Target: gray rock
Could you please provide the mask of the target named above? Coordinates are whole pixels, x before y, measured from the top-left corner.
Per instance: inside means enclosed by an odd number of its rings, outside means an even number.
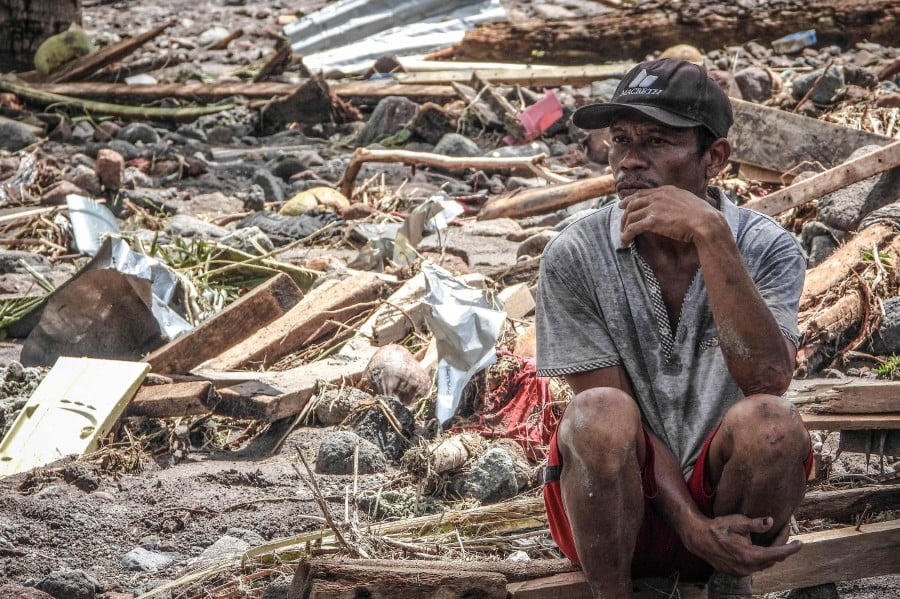
[[[494,158],[529,157],[544,154],[550,155],[551,151],[548,145],[541,141],[536,141],[526,144],[507,146],[503,146],[490,151],[484,155]]]
[[[253,212],[265,210],[266,194],[263,188],[256,184],[251,184],[244,190],[239,190],[236,195],[241,199],[245,211]]]
[[[390,407],[400,428],[402,435],[396,431],[380,408],[372,407],[361,414],[352,425],[354,431],[362,438],[369,441],[379,448],[387,458],[393,461],[399,461],[409,446],[409,440],[412,436],[415,426],[415,420],[410,410],[396,399],[388,396],[380,396],[380,399]]]
[[[243,539],[230,536],[226,534],[221,537],[203,551],[198,559],[202,561],[211,561],[240,556],[244,554],[252,545]]]
[[[294,155],[281,155],[267,164],[268,170],[275,176],[285,181],[289,180],[291,176],[307,169],[307,165],[298,157]]]
[[[0,124],[0,149],[10,152],[16,152],[34,143],[37,139],[26,127],[17,122],[7,121]]]
[[[790,590],[784,597],[784,599],[840,599],[840,595],[838,591],[835,583],[826,583],[826,584]]]
[[[821,106],[831,105],[839,99],[841,91],[845,83],[842,68],[831,66],[809,98],[815,104]],[[805,96],[823,73],[825,69],[817,69],[809,73],[797,76],[793,81],[792,95],[795,99],[799,100]]]
[[[870,342],[873,353],[880,355],[888,355],[900,353],[900,297],[891,297],[884,301],[884,318],[878,329],[871,337]]]
[[[516,253],[517,259],[526,256],[540,256],[548,243],[559,234],[557,231],[549,230],[533,235],[521,243]]]
[[[464,230],[467,234],[472,236],[495,237],[501,237],[505,238],[513,234],[522,232],[522,227],[513,219],[506,217],[481,221],[476,221],[466,225]]]
[[[137,547],[124,555],[121,561],[122,566],[127,570],[132,571],[154,572],[168,567],[180,558],[179,554],[159,552],[150,550],[143,547]]]
[[[185,124],[180,126],[176,129],[176,133],[184,137],[205,143],[207,139],[206,133],[193,125]]]
[[[148,175],[136,167],[128,167],[124,170],[123,177],[123,184],[131,188],[136,188],[140,187],[149,188],[154,186],[154,180]]]
[[[355,143],[361,146],[365,146],[397,133],[409,123],[415,116],[418,110],[418,105],[407,98],[400,96],[388,96],[379,101],[366,125],[359,134]]]
[[[282,579],[271,583],[264,589],[261,599],[288,599],[288,594],[291,584],[291,579]]]
[[[612,98],[614,92],[621,80],[617,79],[604,79],[604,80],[592,82],[590,88],[590,95],[593,100],[599,102],[609,102]]]
[[[529,189],[533,188],[546,187],[547,183],[544,179],[535,177],[524,177],[512,176],[507,179],[506,185],[507,191],[511,192],[520,189]]]
[[[811,268],[820,264],[826,260],[839,246],[836,240],[830,236],[817,236],[811,241],[808,253],[808,267]]]
[[[461,484],[458,483],[460,494],[477,499],[483,503],[492,503],[513,497],[518,494],[519,489],[515,469],[514,459],[507,451],[501,448],[492,448],[472,463],[470,472],[464,478],[460,478]]]
[[[323,439],[316,458],[315,471],[320,474],[327,474],[344,475],[353,473],[353,460],[355,448],[358,444],[358,473],[363,474],[371,474],[384,472],[386,468],[385,458],[380,449],[372,443],[349,431],[336,431],[329,434]]]
[[[131,144],[141,143],[145,145],[149,145],[156,144],[160,139],[159,135],[153,127],[145,123],[134,122],[136,123],[130,123],[119,130],[116,136],[118,139],[123,140]]]
[[[248,227],[235,230],[220,239],[222,244],[252,255],[260,255],[270,252],[275,249],[275,246],[270,238],[257,227]]]
[[[770,98],[773,92],[773,84],[770,74],[763,68],[753,66],[742,69],[735,74],[735,81],[739,88],[744,100],[757,103],[761,103]]]
[[[281,179],[271,173],[266,169],[262,168],[256,170],[252,179],[252,183],[262,188],[267,202],[274,202],[279,203],[284,201],[284,185]]]
[[[845,83],[848,85],[854,85],[868,89],[873,88],[878,85],[878,79],[876,74],[869,69],[852,63],[847,63],[842,66]]]
[[[225,531],[225,535],[242,540],[249,544],[251,546],[257,546],[265,544],[266,540],[254,530],[235,527],[230,527]]]
[[[65,179],[82,189],[89,195],[100,195],[102,188],[99,179],[93,168],[80,164],[64,175]]]
[[[363,402],[373,400],[372,395],[352,386],[344,386],[339,389],[328,389],[318,399],[316,405],[316,417],[323,426],[331,426],[340,424],[349,416],[351,412]]]
[[[16,250],[10,250],[0,249],[0,274],[13,273],[20,273],[27,274],[29,271],[24,267],[23,263],[38,271],[45,271],[51,268],[50,262],[44,257],[36,253]]]
[[[164,230],[167,234],[173,237],[209,239],[221,239],[233,233],[228,229],[208,222],[192,216],[179,214],[169,219]]]
[[[433,149],[434,153],[443,155],[452,156],[465,157],[480,156],[482,152],[481,148],[473,141],[463,135],[455,133],[446,133],[440,139]]]
[[[106,146],[107,148],[115,151],[121,155],[126,162],[133,160],[140,157],[142,153],[135,145],[123,139],[116,139],[109,142]]]
[[[47,575],[43,580],[36,585],[38,589],[47,593],[57,599],[94,599],[102,589],[100,583],[92,576],[80,570],[56,570]]]
[[[8,583],[0,585],[0,599],[53,599],[53,596],[34,588],[28,587],[13,583]]]
[[[830,227],[843,231],[853,231],[867,214],[897,200],[900,195],[900,168],[895,168],[886,172],[855,183],[826,195],[819,199],[817,211],[821,220]],[[880,146],[864,146],[851,154],[848,161],[876,150]]]

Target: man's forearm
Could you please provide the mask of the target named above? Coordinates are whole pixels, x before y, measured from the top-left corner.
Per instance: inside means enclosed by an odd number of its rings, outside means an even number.
[[[654,474],[657,487],[657,495],[651,502],[655,510],[668,522],[681,538],[683,543],[690,548],[689,544],[690,530],[706,518],[700,511],[692,497],[685,481],[680,467],[672,451],[654,435],[648,432],[650,438],[653,445],[654,461]]]
[[[694,239],[698,254],[718,335],[719,345],[731,373],[745,394],[764,393],[780,395],[788,388],[793,372],[794,358],[772,314],[747,271],[730,230],[722,217],[721,222],[713,223]]]

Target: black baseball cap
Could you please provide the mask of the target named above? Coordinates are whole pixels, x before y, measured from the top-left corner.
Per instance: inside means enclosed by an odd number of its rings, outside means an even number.
[[[724,91],[710,78],[704,68],[693,63],[674,59],[660,59],[639,64],[629,71],[618,85],[610,102],[585,105],[574,112],[572,122],[582,129],[596,129],[608,127],[623,112],[636,111],[667,126],[681,128],[703,126],[717,137],[726,137],[733,120],[731,103]]]

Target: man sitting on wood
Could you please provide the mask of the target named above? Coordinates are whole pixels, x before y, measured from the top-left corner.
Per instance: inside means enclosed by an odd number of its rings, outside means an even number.
[[[803,497],[812,458],[810,438],[796,409],[782,397],[791,380],[798,341],[797,309],[806,267],[805,256],[793,237],[769,217],[738,207],[708,182],[726,167],[731,149],[726,137],[733,120],[729,99],[699,66],[684,61],[662,60],[640,64],[625,76],[609,102],[581,107],[573,116],[574,125],[587,129],[609,128],[609,159],[620,200],[574,222],[546,248],[541,262],[537,318],[538,365],[541,376],[564,376],[574,393],[553,439],[543,488],[552,536],[565,555],[581,565],[595,597],[631,597],[630,578],[677,575],[681,581],[708,581],[708,597],[751,597],[750,576],[801,550],[798,542],[787,543],[790,516]]]

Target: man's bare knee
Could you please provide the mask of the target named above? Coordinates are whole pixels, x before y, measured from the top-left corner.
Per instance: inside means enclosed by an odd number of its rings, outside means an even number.
[[[722,430],[730,442],[733,457],[738,455],[747,460],[761,463],[777,468],[779,464],[795,464],[804,460],[809,453],[809,436],[798,411],[792,403],[782,398],[768,395],[756,395],[742,399],[728,410],[722,424]]]
[[[593,388],[578,394],[569,403],[558,429],[557,440],[564,462],[579,459],[593,472],[599,475],[614,475],[631,460],[642,461],[644,453],[642,427],[639,409],[632,398],[620,390],[613,388]]]

